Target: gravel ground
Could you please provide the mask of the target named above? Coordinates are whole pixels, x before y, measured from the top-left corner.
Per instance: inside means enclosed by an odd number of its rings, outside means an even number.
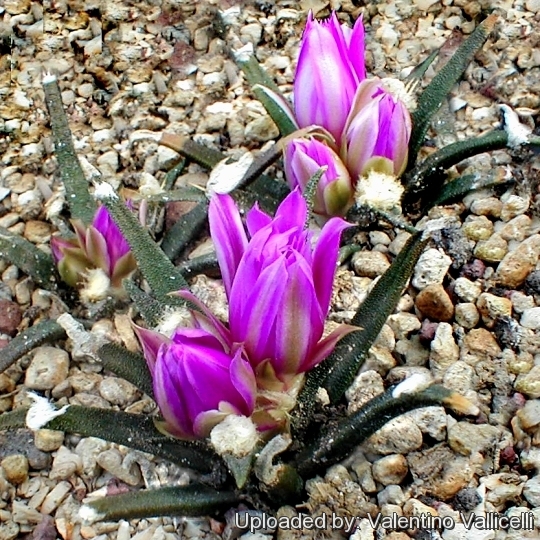
[[[30,0],[3,0],[0,27],[0,224],[46,250],[59,222],[57,208],[62,196],[41,84],[43,71],[57,73],[78,153],[88,175],[98,173],[122,192],[152,192],[178,155],[156,143],[147,132],[178,133],[235,156],[260,149],[279,134],[261,105],[253,98],[231,54],[251,43],[261,63],[287,95],[291,90],[298,44],[308,8],[325,15],[332,6],[343,21],[351,23],[362,12],[366,23],[368,72],[402,78],[434,49],[443,45],[439,63],[447,58],[484,13],[495,12],[500,16],[495,31],[439,114],[430,134],[432,146],[446,144],[500,125],[499,103],[513,106],[531,128],[540,111],[540,0],[415,0],[369,4],[319,0],[291,1],[87,0],[34,3]],[[409,287],[381,333],[348,397],[351,411],[409,373],[422,372],[467,396],[482,411],[476,420],[457,418],[434,406],[395,419],[368,440],[345,465],[334,466],[325,477],[308,481],[305,509],[313,514],[363,518],[352,540],[503,539],[540,538],[540,282],[539,157],[518,152],[499,151],[463,162],[457,169],[516,180],[511,190],[476,192],[457,204],[433,209],[425,221],[444,217],[449,224],[421,257]],[[187,481],[182,471],[145,455],[105,442],[43,430],[0,434],[0,540],[18,538],[113,539],[236,538],[240,533],[224,521],[156,519],[82,525],[76,515],[81,502],[89,493],[122,491],[129,487]],[[70,355],[70,343],[39,348],[0,376],[0,413],[28,404],[27,388],[43,391],[58,402],[149,412],[154,405],[132,385]],[[362,233],[356,239],[366,248],[338,272],[331,317],[335,321],[348,320],[409,235],[388,228]],[[17,268],[0,259],[0,346],[5,346],[17,331],[67,310],[59,298],[39,288]],[[460,519],[459,512],[533,512],[537,530],[465,531],[462,525],[437,533],[409,530],[374,533],[366,515],[412,515],[427,513]],[[98,321],[95,328],[133,351],[137,346],[126,312]],[[192,290],[203,299],[212,297],[216,313],[224,305],[220,283],[200,276]],[[276,538],[347,538],[346,534],[328,527],[327,531],[277,531]],[[208,174],[192,164],[178,182],[204,184]],[[170,204],[164,226],[190,207]],[[273,538],[269,531],[241,535],[242,540]],[[296,510],[282,507],[280,515],[292,515]],[[209,247],[205,242],[195,248],[199,254]],[[427,82],[440,65],[427,72]]]

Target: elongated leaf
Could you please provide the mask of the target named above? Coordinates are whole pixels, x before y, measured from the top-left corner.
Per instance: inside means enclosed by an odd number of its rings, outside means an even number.
[[[331,403],[336,403],[353,381],[371,346],[376,339],[388,317],[394,310],[401,296],[402,291],[411,275],[415,265],[428,240],[423,240],[420,232],[411,237],[388,269],[379,280],[357,311],[351,322],[354,326],[359,326],[362,330],[347,335],[339,342],[334,351],[328,358],[308,374],[305,386],[299,398],[299,415],[308,418],[314,405],[315,396],[319,387],[326,389]],[[306,424],[304,419],[300,424]]]
[[[421,79],[429,68],[439,53],[439,48],[431,53],[428,57],[412,70],[406,79],[409,82],[413,82]]]
[[[182,135],[164,132],[161,136],[160,143],[178,152],[185,157],[210,170],[221,161],[227,158],[227,156],[218,151],[197,143]]]
[[[123,285],[136,307],[148,326],[149,327],[154,327],[158,325],[164,316],[164,308],[163,303],[157,300],[136,286],[132,280],[124,280]]]
[[[11,232],[4,227],[0,227],[0,258],[5,259],[16,266],[31,277],[38,286],[51,290],[55,284],[55,266],[52,257],[38,248],[32,243],[20,236]]]
[[[288,102],[280,95],[261,84],[257,84],[251,88],[257,98],[262,104],[280,131],[281,136],[286,136],[298,130],[298,125]]]
[[[315,442],[297,456],[295,464],[300,475],[308,478],[342,460],[353,448],[361,443],[392,419],[412,410],[423,407],[437,405],[446,405],[466,414],[477,414],[477,409],[457,393],[439,385],[434,385],[420,392],[402,394],[397,397],[393,396],[394,387],[374,398],[358,411],[325,431]]]
[[[478,26],[467,40],[463,43],[452,57],[430,83],[419,97],[416,111],[412,114],[413,126],[409,147],[409,168],[414,166],[417,155],[421,147],[433,116],[440,107],[452,88],[462,75],[476,53],[483,45],[487,39],[497,19],[496,15],[490,15]]]
[[[182,466],[191,468],[202,473],[214,473],[218,476],[224,473],[224,466],[217,456],[203,443],[198,441],[181,441],[167,437],[159,432],[154,425],[153,417],[127,413],[113,410],[73,405],[69,405],[66,411],[61,415],[54,418],[42,426],[44,428],[79,434],[86,437],[95,437],[126,446],[161,457]],[[9,429],[26,427],[25,417],[21,411],[16,411],[2,414],[3,419],[0,428]]]
[[[148,282],[157,299],[165,305],[177,306],[182,304],[181,299],[170,297],[168,293],[188,288],[188,284],[180,272],[140,224],[134,215],[114,193],[100,194],[100,199],[107,208],[129,244],[136,259],[140,270]]]
[[[98,355],[103,365],[107,370],[111,371],[120,377],[130,382],[149,396],[153,398],[153,390],[152,379],[145,360],[142,355],[129,351],[118,345],[109,343],[102,346],[98,351]]]
[[[439,191],[442,186],[446,170],[467,158],[489,151],[506,148],[508,141],[508,134],[502,130],[494,130],[482,136],[468,139],[451,144],[435,152],[414,168],[403,177],[403,182],[406,187],[406,200],[413,202],[419,198],[423,191],[430,190],[432,200],[439,197]],[[430,198],[424,204],[431,204]],[[435,182],[440,185],[432,186]]]
[[[3,348],[0,357],[0,373],[4,371],[22,357],[33,349],[47,342],[55,342],[65,337],[65,331],[55,320],[48,320],[36,324],[18,334],[7,346]]]
[[[190,516],[190,517],[211,515],[220,510],[229,508],[238,502],[238,496],[233,492],[224,491],[220,492],[200,484],[193,484],[188,486],[172,487],[164,487],[160,489],[141,491],[106,497],[88,503],[81,509],[81,515],[93,520],[112,520],[166,516]]]
[[[199,234],[202,230],[207,222],[208,208],[208,201],[204,200],[197,204],[194,208],[179,218],[177,222],[168,230],[163,239],[161,246],[162,249],[169,259],[173,260],[177,258]]]
[[[250,86],[261,85],[270,89],[281,97],[280,90],[275,82],[260,65],[255,56],[251,54],[248,56],[243,55],[237,59],[237,63],[241,68]]]
[[[55,148],[55,154],[58,162],[61,178],[66,190],[66,199],[70,209],[72,218],[82,220],[86,225],[91,223],[96,210],[96,204],[89,192],[89,184],[85,177],[75,150],[70,129],[63,105],[59,86],[56,77],[51,75],[45,75],[43,81],[44,94],[51,121],[51,126]]]
[[[502,180],[495,175],[488,175],[484,178],[479,174],[472,174],[453,179],[445,183],[439,192],[438,197],[430,202],[428,206],[423,211],[425,214],[431,207],[445,204],[451,201],[462,197],[471,191],[512,182],[512,180]]]

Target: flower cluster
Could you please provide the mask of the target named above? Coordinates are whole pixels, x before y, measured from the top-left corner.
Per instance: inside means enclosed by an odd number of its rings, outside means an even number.
[[[256,206],[247,215],[247,233],[236,205],[229,195],[216,195],[211,199],[209,211],[210,231],[215,245],[229,306],[229,326],[224,325],[190,292],[182,291],[177,294],[198,307],[191,311],[192,328],[179,328],[170,339],[153,331],[136,328],[148,365],[152,373],[155,397],[165,421],[164,430],[183,439],[206,437],[214,426],[226,416],[232,414],[250,417],[261,431],[283,426],[305,372],[313,368],[328,356],[342,336],[351,331],[352,327],[343,325],[323,339],[324,323],[329,309],[341,232],[349,225],[340,218],[330,219],[324,226],[316,243],[312,246],[312,232],[306,229],[307,204],[297,188],[280,205],[273,219]]]
[[[101,206],[96,212],[92,224],[86,228],[81,221],[73,220],[72,224],[76,234],[75,238],[67,239],[56,236],[51,238],[51,249],[61,277],[68,285],[73,286],[87,285],[84,290],[88,300],[95,301],[105,298],[107,294],[119,294],[122,286],[122,280],[129,276],[136,268],[136,262],[127,242],[105,207]]]
[[[391,182],[405,170],[411,127],[410,113],[399,95],[405,95],[402,84],[394,80],[366,79],[364,56],[364,30],[362,18],[358,19],[352,29],[339,23],[335,13],[326,21],[315,21],[310,12],[302,40],[294,84],[294,105],[296,118],[300,127],[317,125],[325,129],[331,136],[322,141],[315,139],[296,139],[289,143],[285,151],[285,171],[290,186],[304,189],[309,179],[322,167],[327,167],[319,182],[314,205],[315,212],[325,217],[344,215],[354,200],[355,189],[359,188],[360,202],[373,203],[368,193],[362,200],[362,194],[373,180],[370,176],[377,175],[375,182],[379,185]],[[398,197],[376,202],[381,209],[390,210],[398,203],[401,192]]]

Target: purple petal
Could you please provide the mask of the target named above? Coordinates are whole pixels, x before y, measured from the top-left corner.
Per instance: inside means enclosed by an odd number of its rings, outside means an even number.
[[[265,268],[256,281],[253,288],[250,292],[247,302],[242,305],[236,301],[237,296],[234,291],[243,287],[245,282],[254,282],[251,276],[244,280],[240,271],[233,287],[230,304],[230,321],[231,331],[234,341],[243,342],[249,357],[252,362],[258,363],[263,360],[267,343],[273,330],[277,313],[281,308],[282,300],[286,291],[287,276],[284,256],[282,256]]]
[[[132,323],[133,329],[142,347],[143,353],[151,374],[153,373],[159,349],[162,345],[171,343],[171,340],[166,336],[155,331],[144,328]]]
[[[284,374],[291,375],[301,372],[301,366],[309,355],[311,348],[321,337],[324,326],[324,316],[321,312],[317,298],[310,266],[301,257],[297,257],[296,261],[289,266],[286,293],[277,316],[275,328],[276,350],[275,358],[272,364],[278,376]]]
[[[359,81],[366,79],[365,56],[365,32],[363,22],[363,15],[361,15],[355,23],[352,31],[349,35],[348,44],[348,55]]]
[[[324,226],[315,248],[313,255],[313,280],[319,303],[323,316],[326,317],[329,309],[333,283],[339,252],[340,239],[342,231],[352,225],[340,218],[331,218]]]
[[[209,212],[210,233],[215,245],[218,260],[227,296],[230,298],[231,289],[237,269],[248,242],[240,217],[238,210],[231,196],[215,194],[210,201]]]
[[[253,237],[258,231],[267,226],[272,222],[272,218],[267,214],[260,209],[258,203],[256,202],[252,209],[247,213],[246,223],[248,231],[250,236]]]
[[[242,357],[243,348],[239,348],[232,360],[230,367],[230,378],[234,387],[238,392],[243,401],[240,411],[243,415],[248,416],[252,413],[255,406],[255,399],[257,391],[256,379],[252,367]]]
[[[279,206],[276,212],[274,222],[276,229],[280,232],[284,232],[295,227],[302,229],[305,225],[307,217],[307,204],[299,189],[295,188],[282,202]]]
[[[210,311],[206,305],[202,302],[192,293],[186,290],[182,290],[173,294],[190,302],[200,309],[199,310],[203,313],[199,314],[194,311],[190,310],[191,315],[198,326],[217,337],[225,348],[230,348],[231,342],[230,332],[220,320]]]

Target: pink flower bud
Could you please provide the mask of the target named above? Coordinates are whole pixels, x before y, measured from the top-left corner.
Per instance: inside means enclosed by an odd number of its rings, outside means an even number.
[[[315,139],[296,139],[287,145],[284,156],[285,171],[288,182],[292,189],[299,186],[303,193],[311,177],[322,167],[327,167],[326,171],[319,180],[314,200],[314,212],[322,216],[344,216],[353,201],[354,191],[349,173],[338,155],[327,145]]]
[[[408,155],[408,146],[411,130],[411,121],[410,114],[403,102],[387,91],[380,79],[369,79],[360,83],[348,118],[345,126],[342,143],[341,154],[354,181],[372,170],[394,176],[400,176],[406,168]]]
[[[338,145],[340,144],[342,131],[359,82],[365,78],[364,50],[364,31],[362,17],[357,20],[353,29],[340,24],[334,11],[327,21],[316,21],[310,11],[303,35],[294,83],[294,105],[296,117],[301,128],[314,124],[324,127],[333,135]]]

